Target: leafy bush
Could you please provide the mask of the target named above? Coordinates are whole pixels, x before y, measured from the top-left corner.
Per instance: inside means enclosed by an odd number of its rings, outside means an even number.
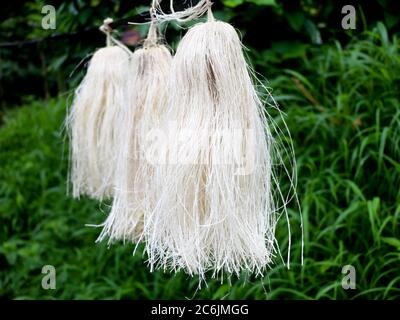
[[[75,87],[83,74],[74,71],[80,71],[89,56],[95,49],[104,45],[104,35],[98,31],[98,27],[107,16],[116,20],[127,18],[132,21],[141,23],[147,21],[139,13],[147,12],[150,0],[113,0],[105,1],[93,0],[89,1],[29,0],[22,4],[15,1],[5,2],[0,17],[0,93],[0,106],[9,108],[11,104],[20,103],[22,95],[33,95],[37,97],[55,96],[59,93]],[[215,15],[222,20],[231,22],[242,33],[245,45],[261,52],[263,61],[280,62],[286,67],[294,67],[285,63],[287,59],[301,57],[307,47],[337,39],[344,43],[348,42],[350,34],[356,34],[375,25],[377,21],[383,20],[391,32],[398,32],[400,28],[400,8],[395,0],[370,0],[366,3],[343,0],[331,0],[322,2],[317,0],[224,0],[214,2]],[[341,27],[340,22],[343,16],[340,9],[345,5],[354,3],[357,11],[357,30],[345,32]],[[43,16],[42,8],[45,4],[55,6],[57,21],[56,30],[44,30],[41,26]],[[166,32],[167,41],[173,48],[182,34],[182,28],[174,28],[172,23]],[[127,30],[134,30],[144,35],[146,31],[147,25],[125,25],[118,26],[116,36],[121,36]],[[183,1],[176,0],[176,9],[196,3],[197,0]],[[18,41],[44,39],[40,41],[22,45]],[[2,46],[2,44],[15,41],[20,44],[10,46]],[[169,1],[161,1],[167,11],[169,7]],[[263,65],[259,71],[269,71],[268,66]]]

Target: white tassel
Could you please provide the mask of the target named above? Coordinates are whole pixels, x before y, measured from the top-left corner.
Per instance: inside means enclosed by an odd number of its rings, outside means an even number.
[[[145,140],[148,132],[159,124],[159,119],[165,108],[165,98],[164,94],[167,76],[169,72],[172,58],[171,54],[167,48],[157,42],[156,24],[152,22],[150,28],[149,34],[142,48],[137,50],[133,53],[128,84],[129,107],[124,110],[123,119],[120,123],[119,157],[117,165],[116,186],[115,195],[111,211],[105,223],[102,231],[98,239],[99,242],[108,236],[110,242],[118,240],[137,242],[141,240],[144,220],[144,208],[155,205],[146,203],[148,190],[152,187],[153,166],[146,161],[145,150],[141,146],[146,144]]]
[[[168,136],[165,165],[158,165],[153,184],[154,199],[159,199],[156,205],[145,214],[145,228],[146,246],[151,269],[157,268],[177,270],[182,269],[192,275],[199,275],[202,279],[209,270],[215,276],[224,272],[238,275],[243,269],[261,275],[275,254],[275,230],[277,218],[272,195],[272,173],[271,152],[274,144],[263,109],[263,105],[257,95],[242,50],[240,39],[232,26],[223,22],[215,21],[210,10],[208,22],[198,24],[191,28],[180,42],[172,64],[172,70],[168,85],[168,109],[165,115],[165,123],[170,122]]]
[[[112,20],[106,19],[101,30],[107,33],[107,46],[96,51],[91,60],[85,78],[76,90],[73,104],[67,119],[71,140],[71,171],[70,176],[74,197],[85,195],[101,200],[113,195],[116,157],[115,147],[120,138],[115,134],[119,124],[119,116],[126,102],[125,89],[129,59],[129,55],[126,49],[119,46],[112,46],[110,42],[114,41],[110,34],[110,29],[106,29]]]

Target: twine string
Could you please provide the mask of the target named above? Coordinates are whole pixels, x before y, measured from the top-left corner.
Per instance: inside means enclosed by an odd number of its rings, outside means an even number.
[[[113,45],[114,44],[125,50],[128,54],[132,54],[131,50],[125,45],[123,43],[112,36],[112,32],[113,30],[110,25],[113,21],[113,19],[111,18],[106,18],[103,22],[103,24],[98,29],[106,35],[106,46],[109,47]]]
[[[158,2],[158,0],[153,0],[149,11],[151,19],[150,24],[149,30],[145,41],[144,43],[144,47],[148,47],[153,46],[157,44],[158,36],[158,26],[156,16],[156,6]]]
[[[108,17],[109,18],[104,19],[103,23],[100,27],[99,29],[106,35],[106,46],[108,47],[112,45],[112,37],[111,35],[112,29],[110,26],[110,25],[113,21],[113,19]]]
[[[207,18],[208,22],[212,22],[216,20],[215,19],[214,16],[212,12],[212,8],[213,2],[211,0],[207,0]]]

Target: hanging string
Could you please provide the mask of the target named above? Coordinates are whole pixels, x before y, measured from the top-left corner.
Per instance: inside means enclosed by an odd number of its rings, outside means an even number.
[[[207,6],[208,4],[207,12],[208,22],[212,22],[215,21],[215,20],[214,16],[212,12],[212,8],[213,2],[212,4],[211,0],[207,0]]]
[[[109,18],[104,19],[103,24],[98,29],[106,35],[106,46],[108,47],[113,45],[114,44],[120,47],[125,50],[128,54],[132,54],[131,50],[120,41],[113,37],[112,34],[113,29],[109,26],[113,23],[113,19],[108,17]]]
[[[106,18],[103,22],[103,26],[102,24],[99,28],[101,32],[102,31],[106,36],[106,46],[108,47],[112,45],[111,35],[112,29],[110,26],[110,25],[113,21],[113,19],[111,18]]]
[[[211,0],[201,0],[195,5],[181,11],[175,11],[174,6],[174,0],[170,0],[170,9],[171,13],[165,13],[162,9],[160,5],[160,0],[154,0],[155,8],[156,8],[155,13],[156,19],[159,21],[172,21],[174,20],[178,22],[183,23],[199,18],[205,14],[205,13],[210,11],[210,8],[212,4]],[[212,17],[209,19],[213,19]]]
[[[156,16],[156,3],[158,3],[158,1],[157,0],[153,0],[149,11],[151,19],[150,24],[150,25],[147,37],[144,43],[145,48],[156,45],[157,44],[158,34],[158,28]]]

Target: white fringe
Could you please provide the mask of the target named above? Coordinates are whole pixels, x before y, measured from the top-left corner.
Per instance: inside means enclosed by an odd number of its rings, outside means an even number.
[[[157,166],[150,198],[158,200],[155,206],[146,211],[144,229],[148,256],[151,269],[159,268],[177,270],[182,269],[190,274],[204,278],[206,272],[211,270],[214,276],[224,271],[230,274],[239,274],[243,269],[260,275],[274,256],[276,216],[272,194],[272,174],[271,151],[274,143],[263,110],[263,106],[254,88],[238,35],[232,26],[226,23],[213,21],[210,15],[211,21],[198,24],[189,30],[180,43],[173,61],[168,86],[168,108],[162,130],[168,137],[167,146],[160,142],[159,149],[164,147],[165,163]],[[167,131],[168,127],[177,129]]]
[[[137,50],[133,53],[128,84],[129,106],[125,108],[119,126],[120,132],[118,149],[119,153],[117,167],[115,196],[110,214],[104,223],[104,227],[97,241],[101,241],[107,236],[109,243],[118,240],[133,242],[141,241],[144,217],[144,207],[152,206],[146,203],[148,190],[154,187],[152,184],[153,166],[144,160],[146,156],[141,146],[146,144],[145,140],[148,132],[158,125],[160,117],[165,107],[165,99],[164,94],[166,81],[172,59],[171,53],[165,46],[157,44],[155,27],[153,24],[143,48]]]
[[[282,129],[266,111],[252,81],[253,74],[243,55],[241,42],[234,28],[227,23],[214,21],[210,8],[210,0],[200,0],[197,5],[182,12],[175,12],[171,1],[172,14],[167,15],[160,11],[159,1],[153,0],[151,14],[159,20],[189,21],[209,12],[209,22],[197,24],[189,30],[180,43],[174,60],[166,47],[158,44],[155,21],[151,22],[150,31],[143,48],[136,50],[132,56],[130,66],[96,63],[94,57],[91,63],[98,72],[89,72],[79,89],[69,120],[73,139],[72,148],[74,197],[84,193],[100,199],[114,195],[112,208],[97,241],[108,238],[109,243],[118,240],[138,243],[144,240],[150,269],[164,269],[181,270],[204,279],[209,270],[215,276],[225,273],[238,275],[244,270],[261,276],[276,254],[281,255],[275,236],[276,221],[284,212],[288,225],[289,238],[287,266],[290,260],[291,233],[287,203],[297,197],[295,191],[297,181],[293,146],[282,137],[288,130],[284,121]],[[278,165],[282,175],[290,179],[290,189],[284,195],[279,186],[280,178],[273,167]],[[268,90],[267,97],[273,101],[267,105],[277,109],[283,121],[282,115]],[[120,74],[107,77],[103,76],[113,72]],[[285,166],[288,159],[290,168]]]
[[[85,77],[77,89],[72,107],[67,118],[67,125],[69,129],[71,141],[71,157],[70,161],[71,165],[70,179],[72,183],[73,196],[78,198],[83,194],[99,200],[110,197],[113,193],[116,156],[115,147],[119,139],[116,133],[116,129],[119,125],[118,116],[126,103],[125,88],[129,58],[129,54],[123,49],[117,46],[109,46],[96,51],[91,60]]]

